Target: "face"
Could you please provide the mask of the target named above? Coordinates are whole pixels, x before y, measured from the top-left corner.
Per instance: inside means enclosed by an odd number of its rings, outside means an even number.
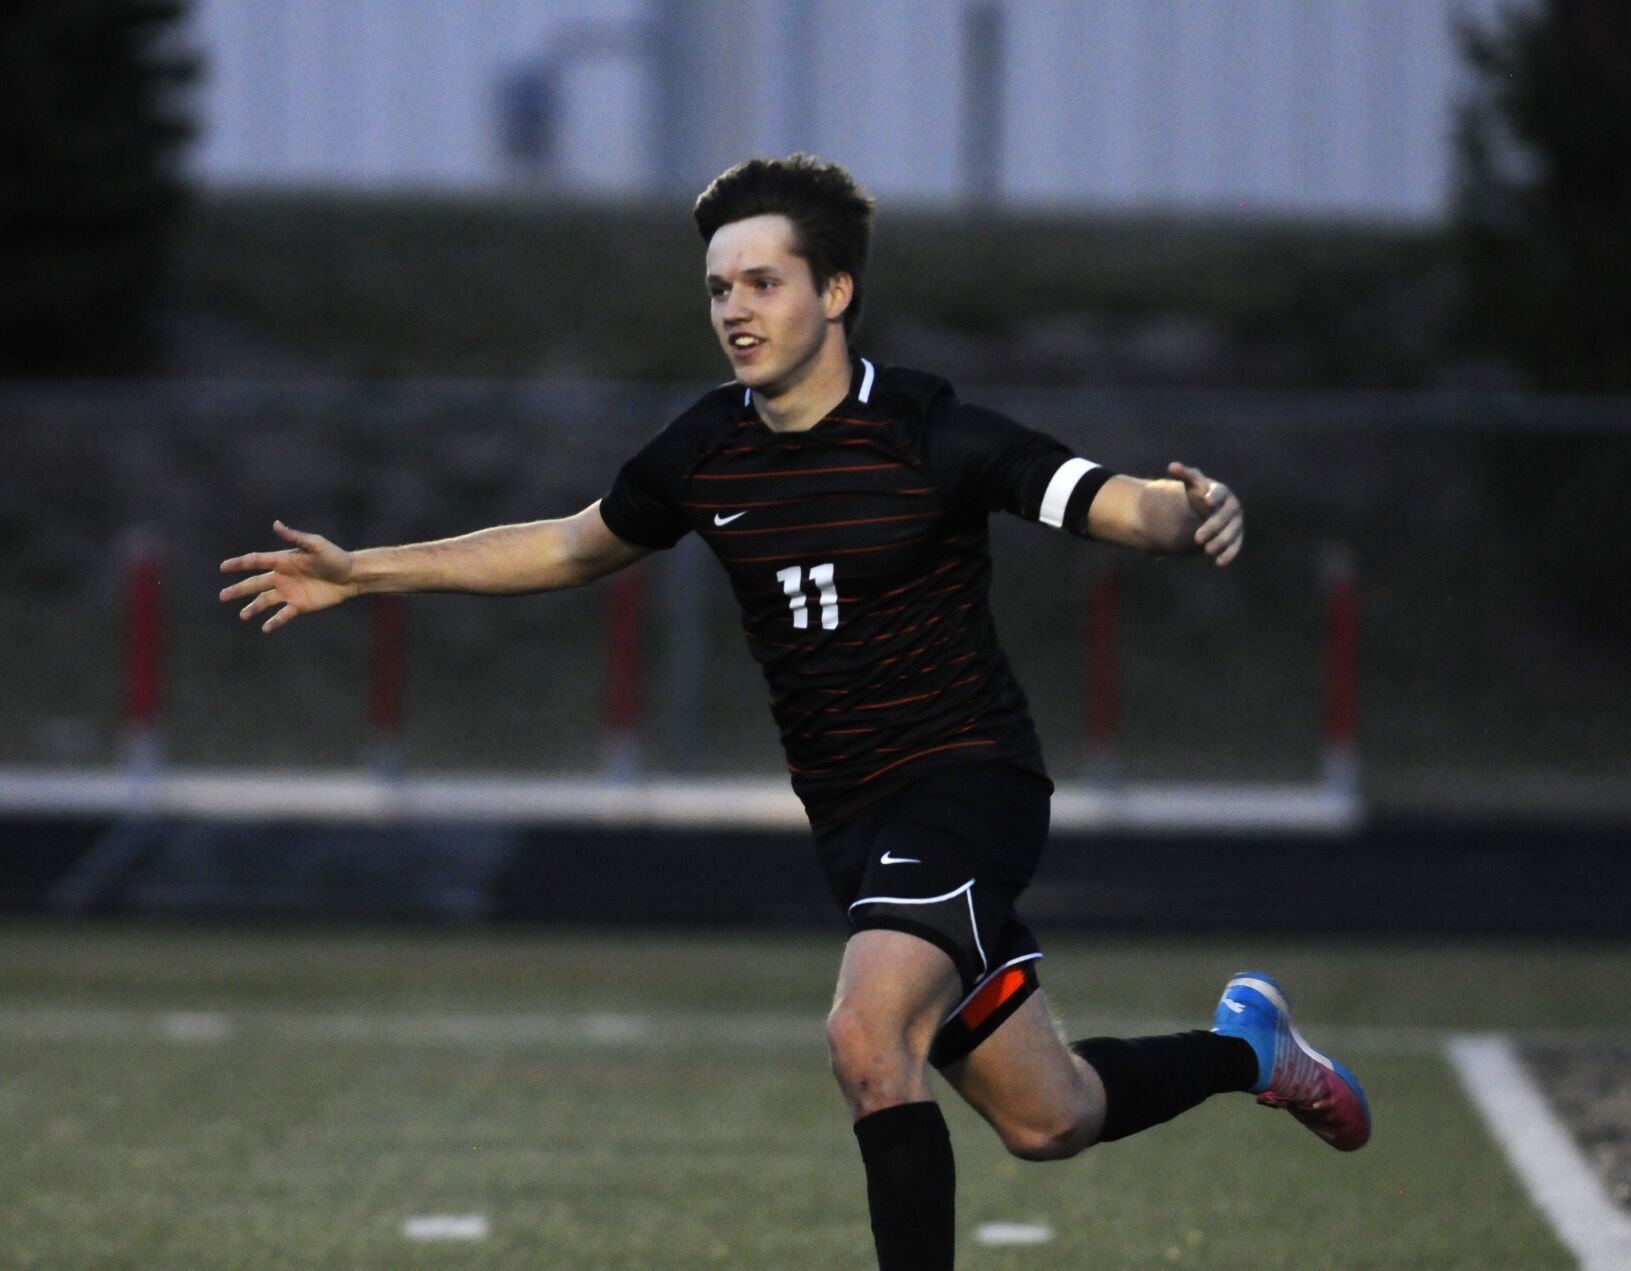
[[[837,275],[818,293],[807,261],[793,253],[794,229],[789,219],[779,214],[759,216],[721,226],[707,247],[706,266],[712,325],[740,383],[772,395],[796,385],[829,340],[843,340],[841,316],[852,292],[848,275]]]

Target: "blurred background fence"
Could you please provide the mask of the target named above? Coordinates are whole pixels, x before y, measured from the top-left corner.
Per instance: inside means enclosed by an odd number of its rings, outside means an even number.
[[[1,642],[11,667],[0,753],[11,764],[107,764],[119,758],[122,722],[151,712],[162,754],[174,764],[284,767],[366,763],[382,742],[410,769],[598,772],[634,760],[647,772],[780,772],[779,748],[725,581],[694,540],[639,566],[631,586],[519,599],[412,597],[400,614],[352,606],[264,640],[214,600],[220,558],[270,541],[272,515],[351,544],[415,540],[574,511],[604,492],[619,462],[700,387],[596,382],[232,381],[14,387],[0,392],[0,421],[13,438],[2,514],[12,529]],[[1591,516],[1541,526],[1525,511],[1548,455],[1577,450],[1612,464],[1627,448],[1624,400],[1487,394],[973,387],[968,391],[1123,471],[1154,471],[1179,456],[1230,478],[1251,510],[1251,551],[1230,572],[1126,556],[999,520],[996,524],[998,619],[1061,774],[1088,775],[1095,746],[1092,693],[1113,693],[1115,767],[1130,778],[1296,781],[1320,776],[1329,713],[1333,570],[1351,566],[1359,586],[1358,735],[1368,793],[1384,802],[1560,806],[1621,798],[1631,761],[1631,668],[1606,621],[1568,587],[1565,562],[1589,548]],[[131,686],[131,666],[154,641],[131,636],[143,604],[162,618],[162,710]],[[156,602],[132,592],[142,567],[161,570]],[[1108,638],[1093,606],[1118,603]]]

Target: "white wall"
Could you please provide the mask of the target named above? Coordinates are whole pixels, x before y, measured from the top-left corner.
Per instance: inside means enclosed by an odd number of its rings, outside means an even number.
[[[1209,208],[1238,207],[1433,215],[1442,209],[1447,190],[1451,105],[1461,71],[1449,21],[1455,0],[1098,0],[1089,2],[1012,5],[1005,187],[1019,200],[1120,205],[1157,203]]]
[[[195,0],[194,37],[211,69],[199,97],[204,132],[195,167],[208,183],[491,189],[522,180],[559,189],[634,194],[666,184],[694,190],[730,158],[803,146],[842,160],[881,196],[953,202],[969,187],[962,156],[964,0]],[[1461,72],[1450,24],[1454,12],[1491,13],[1500,0],[1000,0],[1004,21],[998,186],[1006,203],[1070,207],[1174,206],[1191,209],[1437,216],[1444,208],[1450,170],[1449,113]],[[657,29],[678,73],[662,78],[636,50],[577,60],[562,71],[559,161],[547,175],[521,173],[499,153],[496,99],[500,77],[529,59],[541,60],[587,22]]]
[[[530,57],[540,56],[557,34],[586,19],[628,20],[645,16],[644,0],[241,0],[194,0],[194,38],[209,68],[199,101],[203,136],[195,162],[204,180],[226,184],[490,187],[509,171],[498,153],[495,99],[500,75]],[[628,60],[587,62],[567,77],[565,183],[579,188],[634,189],[646,178],[644,78]]]

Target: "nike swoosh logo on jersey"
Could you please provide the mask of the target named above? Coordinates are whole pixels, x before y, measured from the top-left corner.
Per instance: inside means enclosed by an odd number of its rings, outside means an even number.
[[[880,863],[886,865],[909,863],[921,863],[920,859],[916,858],[906,858],[893,856],[891,852],[887,850],[880,859]]]
[[[716,513],[713,518],[715,526],[723,526],[728,524],[742,516],[746,515],[746,511],[741,511],[728,516],[723,517]]]

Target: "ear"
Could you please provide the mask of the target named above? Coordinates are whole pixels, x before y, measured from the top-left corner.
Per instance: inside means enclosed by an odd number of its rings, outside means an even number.
[[[823,297],[824,310],[827,321],[837,321],[847,309],[854,298],[854,282],[849,274],[843,272],[833,273],[828,282]]]

